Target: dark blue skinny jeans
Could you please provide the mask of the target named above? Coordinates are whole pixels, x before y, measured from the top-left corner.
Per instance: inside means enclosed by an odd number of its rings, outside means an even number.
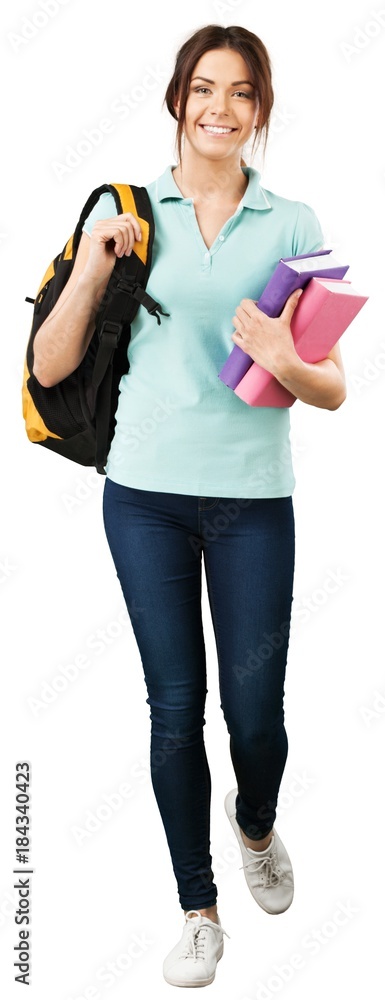
[[[288,648],[294,569],[294,516],[292,498],[242,499],[197,496],[153,491],[119,485],[106,477],[103,499],[103,512],[106,535],[130,617],[143,666],[151,721],[150,765],[152,785],[166,835],[183,910],[207,908],[217,902],[210,850],[210,813],[211,781],[203,734],[207,678],[201,603],[201,559],[203,554],[210,607],[217,650],[221,707],[230,738],[229,749],[237,783],[236,820],[249,838],[260,840],[273,828],[279,788],[289,748],[284,723],[284,682]]]

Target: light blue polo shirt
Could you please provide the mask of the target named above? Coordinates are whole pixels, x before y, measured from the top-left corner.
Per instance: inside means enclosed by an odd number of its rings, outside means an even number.
[[[234,345],[232,318],[243,297],[258,299],[280,258],[315,251],[323,247],[323,233],[313,209],[305,203],[281,197],[261,187],[259,171],[250,167],[242,168],[249,180],[245,195],[208,250],[196,220],[193,199],[183,197],[174,179],[171,165],[159,178],[146,186],[156,223],[152,262],[147,290],[170,316],[161,316],[161,326],[141,305],[132,323],[128,354],[131,370],[121,378],[115,432],[107,460],[107,476],[117,483],[143,489],[201,496],[248,498],[291,496],[295,485],[290,444],[290,408],[252,407],[243,401],[217,377]],[[96,221],[116,215],[115,199],[109,193],[102,195],[83,227],[89,235]]]

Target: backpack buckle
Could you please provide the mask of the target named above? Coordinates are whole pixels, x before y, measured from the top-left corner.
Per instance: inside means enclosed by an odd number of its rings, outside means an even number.
[[[138,286],[133,277],[130,278],[132,279],[122,278],[119,279],[116,286],[117,290],[123,291],[131,296],[135,290]]]
[[[99,333],[99,339],[105,341],[109,341],[112,347],[116,347],[119,341],[122,331],[123,327],[123,323],[118,323],[106,320],[103,323]]]

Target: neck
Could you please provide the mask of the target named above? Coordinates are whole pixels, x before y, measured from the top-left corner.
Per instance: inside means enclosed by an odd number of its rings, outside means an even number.
[[[208,200],[212,201],[219,200],[226,202],[239,202],[243,196],[248,184],[248,179],[241,167],[246,165],[239,155],[237,159],[214,161],[186,149],[180,162],[173,172],[174,178],[184,197],[191,197],[204,201]]]

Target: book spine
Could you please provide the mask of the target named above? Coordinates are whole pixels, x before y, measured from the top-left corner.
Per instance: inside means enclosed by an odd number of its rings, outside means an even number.
[[[302,286],[302,275],[289,267],[282,261],[280,261],[264,289],[258,301],[258,308],[271,318],[278,318],[290,294]]]
[[[218,375],[222,382],[231,389],[235,389],[236,386],[246,373],[253,363],[253,359],[237,345],[234,346],[224,365]]]
[[[258,306],[267,316],[278,317],[288,297],[295,288],[300,287],[298,283],[298,275],[290,268],[280,261],[264,289],[258,302]],[[228,387],[234,389],[242,379],[253,364],[253,359],[238,346],[235,344],[230,354],[218,376]]]
[[[290,405],[295,399],[283,385],[270,373],[264,369],[254,361],[252,366],[234,389],[234,393],[246,403],[252,406],[267,406],[282,407]]]

